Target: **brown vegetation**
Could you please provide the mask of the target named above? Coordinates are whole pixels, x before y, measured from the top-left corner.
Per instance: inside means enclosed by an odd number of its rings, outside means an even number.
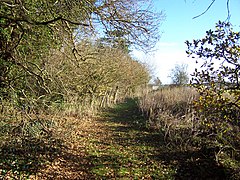
[[[195,118],[194,112],[192,109],[192,104],[193,100],[197,99],[198,94],[194,88],[186,87],[174,87],[172,88],[168,87],[164,87],[157,91],[150,92],[143,95],[143,96],[139,101],[139,106],[144,116],[148,119],[147,126],[151,128],[155,129],[164,133],[165,141],[172,145],[173,141],[178,144],[184,148],[186,141],[193,133],[196,129]],[[182,135],[186,137],[181,137],[180,133],[184,133]]]

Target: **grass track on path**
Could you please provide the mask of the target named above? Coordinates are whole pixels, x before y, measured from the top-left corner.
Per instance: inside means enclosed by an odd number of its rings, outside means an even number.
[[[131,99],[127,99],[126,102],[120,104],[111,109],[106,110],[102,115],[103,116],[101,121],[105,124],[104,126],[109,134],[106,138],[101,138],[92,143],[94,152],[90,152],[91,157],[94,161],[94,166],[92,171],[98,179],[107,179],[111,178],[122,179],[173,179],[174,170],[171,166],[167,166],[159,160],[155,158],[156,153],[158,153],[163,141],[161,136],[156,132],[149,132],[145,127],[145,123],[143,118],[137,107],[135,100]]]
[[[226,175],[225,170],[217,165],[213,157],[207,157],[200,152],[195,150],[183,152],[177,149],[168,149],[160,132],[156,132],[146,129],[146,122],[139,111],[135,99],[127,99],[125,102],[117,105],[113,108],[109,109],[102,113],[102,123],[104,124],[105,132],[109,132],[107,136],[103,136],[95,141],[91,142],[90,148],[88,152],[91,160],[93,160],[93,166],[91,171],[97,179],[225,179]]]

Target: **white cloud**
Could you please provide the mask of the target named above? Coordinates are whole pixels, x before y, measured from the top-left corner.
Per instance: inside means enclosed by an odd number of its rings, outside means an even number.
[[[135,52],[133,53],[135,57],[141,61],[147,62],[152,65],[154,66],[154,74],[158,77],[159,77],[163,84],[167,84],[171,83],[171,81],[168,77],[172,68],[177,64],[187,64],[188,66],[188,71],[190,75],[194,70],[196,66],[195,61],[191,58],[189,58],[185,52],[184,47],[181,47],[181,45],[177,43],[173,42],[162,42],[157,44],[158,50],[151,54],[146,54],[139,52]]]

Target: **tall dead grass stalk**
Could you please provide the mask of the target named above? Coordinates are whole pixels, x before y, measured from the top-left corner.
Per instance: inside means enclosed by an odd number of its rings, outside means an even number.
[[[185,145],[187,138],[195,131],[196,125],[194,113],[191,107],[192,102],[198,97],[198,93],[193,88],[187,87],[175,87],[171,88],[170,87],[166,88],[162,88],[159,90],[146,93],[143,96],[139,101],[139,105],[140,109],[144,116],[148,119],[147,124],[148,127],[163,132],[165,142],[172,144]]]

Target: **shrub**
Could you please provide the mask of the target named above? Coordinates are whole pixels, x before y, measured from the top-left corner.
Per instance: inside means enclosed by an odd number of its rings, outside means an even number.
[[[210,144],[220,150],[228,150],[230,149],[238,153],[240,149],[240,136],[239,132],[240,128],[240,86],[239,82],[240,72],[240,66],[239,62],[240,54],[240,32],[234,32],[230,23],[222,22],[218,22],[215,31],[209,30],[204,38],[197,40],[195,40],[191,43],[187,41],[188,50],[187,53],[194,58],[198,58],[198,61],[203,60],[201,70],[196,69],[193,75],[192,83],[194,87],[196,87],[200,95],[199,99],[194,102],[194,108],[199,119],[201,125],[199,128],[199,135],[202,139],[202,145],[207,146]]]

